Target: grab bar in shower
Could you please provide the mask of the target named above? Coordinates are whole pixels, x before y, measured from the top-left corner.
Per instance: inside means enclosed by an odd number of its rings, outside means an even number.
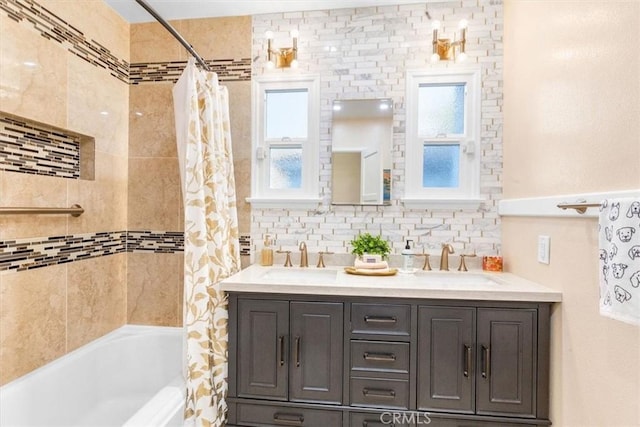
[[[77,204],[75,204],[68,208],[56,208],[34,207],[0,207],[0,215],[5,214],[5,215],[20,214],[69,214],[74,217],[77,217],[84,213],[84,208]]]
[[[589,203],[585,201],[578,201],[574,203],[563,203],[557,204],[557,207],[564,210],[569,209],[575,209],[578,213],[583,214],[586,212],[587,208],[596,207],[601,207],[601,203]]]

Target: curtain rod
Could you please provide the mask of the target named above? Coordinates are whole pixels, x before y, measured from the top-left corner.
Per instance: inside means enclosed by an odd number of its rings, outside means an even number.
[[[206,71],[211,71],[203,59],[183,37],[165,20],[144,0],[134,0],[142,7],[151,15],[171,33],[187,50],[197,61]]]

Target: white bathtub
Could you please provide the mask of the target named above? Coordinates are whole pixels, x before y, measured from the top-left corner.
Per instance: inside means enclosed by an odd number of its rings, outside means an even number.
[[[24,426],[43,427],[53,426],[155,427],[181,426],[184,403],[184,387],[182,379],[182,328],[155,327],[126,325],[0,388],[0,427]]]

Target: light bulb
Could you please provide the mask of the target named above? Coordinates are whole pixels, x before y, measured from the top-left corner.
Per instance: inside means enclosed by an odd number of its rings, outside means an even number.
[[[464,29],[468,27],[468,21],[466,19],[462,19],[461,21],[460,19],[459,26],[458,24],[459,29]]]
[[[467,54],[463,52],[459,54],[458,54],[456,58],[456,62],[465,62],[467,59]]]
[[[273,31],[268,30],[268,31],[265,32],[265,38],[269,39],[273,39],[274,35]]]
[[[299,31],[296,29],[292,29],[290,33],[291,37],[295,38],[299,37]]]
[[[434,20],[431,25],[433,30],[439,30],[441,25],[441,22],[438,20]]]
[[[275,65],[273,61],[267,61],[266,66],[267,69],[274,69],[275,67]]]
[[[433,53],[430,59],[431,64],[432,63],[436,63],[440,61],[440,57],[437,53]]]
[[[298,68],[299,64],[297,59],[293,59],[295,60],[292,60],[291,65],[290,63],[291,68]]]

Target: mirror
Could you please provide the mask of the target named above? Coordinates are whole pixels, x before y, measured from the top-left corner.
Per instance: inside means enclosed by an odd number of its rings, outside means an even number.
[[[337,100],[333,103],[332,126],[332,205],[377,205],[390,204],[391,196],[391,152],[393,129],[393,103],[391,99],[355,100]]]

